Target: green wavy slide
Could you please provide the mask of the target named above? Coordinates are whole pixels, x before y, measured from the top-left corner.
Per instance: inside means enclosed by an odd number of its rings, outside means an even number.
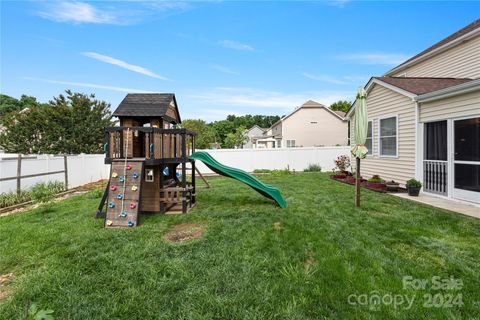
[[[264,196],[273,200],[282,208],[286,208],[287,206],[286,202],[281,195],[279,190],[275,187],[264,183],[259,180],[253,176],[242,170],[226,166],[220,163],[214,159],[211,155],[206,152],[199,151],[194,153],[189,157],[192,159],[201,161],[209,168],[216,173],[220,175],[228,177],[239,181],[249,186]]]

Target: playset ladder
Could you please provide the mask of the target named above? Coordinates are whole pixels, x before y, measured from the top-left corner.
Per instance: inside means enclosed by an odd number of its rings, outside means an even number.
[[[141,189],[143,178],[143,161],[127,160],[114,160],[111,165],[111,169],[107,201],[107,206],[105,222],[105,227],[132,227],[137,226],[138,220],[138,215],[140,204]]]

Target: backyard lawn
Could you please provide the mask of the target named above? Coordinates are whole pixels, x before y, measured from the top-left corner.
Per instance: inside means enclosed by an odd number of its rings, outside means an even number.
[[[60,201],[51,206],[0,218],[0,276],[13,273],[0,289],[0,319],[23,319],[30,304],[35,302],[40,309],[52,309],[56,319],[317,319],[329,318],[350,319],[367,319],[480,318],[480,221],[372,191],[363,190],[361,210],[353,208],[354,187],[333,181],[324,173],[304,173],[278,176],[261,176],[261,180],[279,187],[288,204],[288,209],[281,209],[246,186],[225,178],[210,178],[212,189],[198,189],[197,206],[191,214],[141,217],[139,228],[104,230],[102,220],[93,218],[102,193],[94,192]],[[163,238],[176,224],[195,223],[196,239],[174,243]],[[436,286],[441,279],[458,279],[453,289],[440,288]],[[423,288],[413,286],[425,280]]]

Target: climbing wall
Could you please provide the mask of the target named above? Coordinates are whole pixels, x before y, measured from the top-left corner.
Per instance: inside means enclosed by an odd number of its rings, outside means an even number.
[[[112,162],[109,187],[109,192],[107,200],[107,207],[105,223],[105,227],[132,227],[137,226],[138,220],[139,202],[141,191],[143,167],[143,161],[132,161],[118,160]]]

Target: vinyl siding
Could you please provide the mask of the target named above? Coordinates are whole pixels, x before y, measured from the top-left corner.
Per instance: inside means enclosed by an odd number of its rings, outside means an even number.
[[[477,91],[443,99],[425,103],[420,105],[419,120],[421,122],[428,122],[442,120],[451,118],[455,118],[473,116],[480,116],[480,90]]]
[[[367,111],[369,120],[373,120],[373,154],[366,157],[361,163],[361,175],[367,179],[378,173],[384,180],[394,180],[404,185],[406,181],[414,177],[415,171],[415,103],[409,98],[379,85],[375,84],[369,93],[367,99]],[[398,129],[397,136],[398,142],[397,157],[379,157],[379,119],[391,116],[398,116]],[[351,137],[354,138],[354,124],[355,118],[353,115],[351,129]]]
[[[282,138],[284,142],[284,146],[287,146],[287,140],[295,140],[295,145],[305,147],[324,146],[347,145],[348,123],[342,120],[323,107],[302,107],[282,121]]]
[[[445,77],[468,78],[480,78],[480,36],[476,36],[476,37],[449,49],[399,72],[395,73],[394,76],[398,76],[402,75],[406,72],[406,77]]]

